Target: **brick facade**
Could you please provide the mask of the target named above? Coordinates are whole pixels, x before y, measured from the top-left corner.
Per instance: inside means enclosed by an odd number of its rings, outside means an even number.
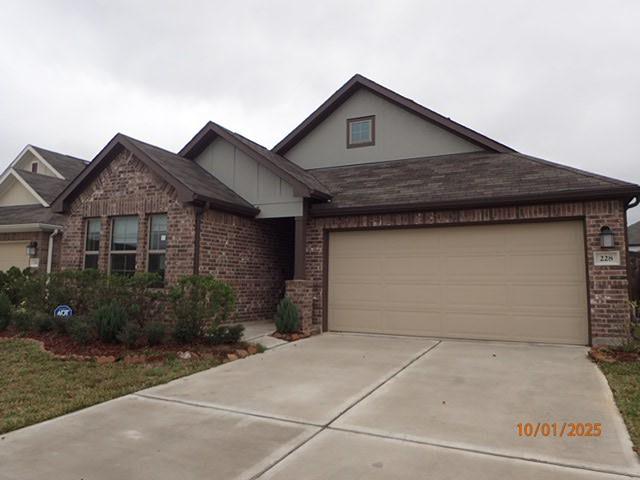
[[[86,218],[101,218],[101,235],[99,259],[99,269],[105,271],[109,269],[109,250],[111,219],[115,216],[136,215],[139,220],[136,270],[142,272],[147,270],[148,232],[150,214],[167,213],[168,235],[165,276],[168,286],[183,276],[194,274],[195,269],[196,212],[194,207],[185,205],[178,201],[174,189],[147,169],[143,164],[127,151],[122,151],[70,205],[62,241],[63,253],[61,263],[63,269],[83,269]],[[293,226],[291,219],[259,220],[207,209],[202,215],[199,258],[200,262],[199,273],[212,275],[231,284],[238,295],[235,319],[240,321],[273,318],[277,303],[284,293],[284,281],[292,276]]]
[[[286,282],[286,294],[297,307],[298,307],[300,316],[300,330],[306,333],[313,331],[313,314],[314,292],[314,282],[310,280],[295,279]]]
[[[233,286],[237,296],[236,320],[273,319],[277,304],[284,294],[285,280],[291,278],[293,267],[293,223],[291,219],[270,219],[258,220],[208,209],[202,216],[200,247],[200,273],[212,275],[217,278],[228,282]]]
[[[335,229],[346,229],[467,224],[553,219],[583,218],[585,223],[591,339],[593,343],[609,343],[617,341],[624,335],[626,323],[630,317],[627,271],[627,252],[625,234],[625,209],[622,200],[597,201],[536,205],[517,207],[455,210],[389,214],[361,215],[309,218],[307,225],[306,242],[306,279],[313,281],[313,323],[321,326],[323,318],[323,275],[326,232]],[[621,266],[596,267],[593,263],[593,252],[600,249],[600,227],[608,224],[615,236],[615,248],[621,252]]]

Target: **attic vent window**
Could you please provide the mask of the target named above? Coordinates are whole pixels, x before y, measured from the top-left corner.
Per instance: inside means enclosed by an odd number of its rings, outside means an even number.
[[[31,165],[31,172],[34,173],[38,173],[38,164],[37,162],[33,162]]]
[[[370,146],[375,144],[375,116],[367,116],[365,117],[353,118],[347,120],[347,148]]]

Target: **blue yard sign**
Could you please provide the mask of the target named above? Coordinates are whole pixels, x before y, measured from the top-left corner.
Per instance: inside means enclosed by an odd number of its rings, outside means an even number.
[[[53,313],[55,317],[60,318],[68,318],[73,316],[73,312],[72,308],[67,305],[60,305],[55,308]]]

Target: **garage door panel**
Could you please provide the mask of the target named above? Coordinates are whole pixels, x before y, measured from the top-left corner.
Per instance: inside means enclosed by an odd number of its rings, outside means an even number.
[[[548,223],[346,232],[330,233],[329,254],[328,316],[329,328],[333,330],[430,336],[584,344],[588,342],[587,305],[583,224],[577,221]]]
[[[12,241],[8,242],[0,242],[0,271],[5,271],[14,266],[22,270],[29,266],[29,259],[26,253],[26,248],[29,242],[25,241]]]

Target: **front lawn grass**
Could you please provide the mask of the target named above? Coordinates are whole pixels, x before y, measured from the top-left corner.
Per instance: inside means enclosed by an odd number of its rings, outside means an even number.
[[[623,416],[637,453],[640,447],[640,362],[617,362],[612,364],[602,363],[598,363],[604,373],[613,392],[617,405]]]
[[[36,423],[161,383],[218,365],[219,361],[215,359],[169,360],[152,365],[116,363],[100,364],[90,361],[60,360],[41,350],[37,344],[28,340],[13,339],[0,341],[0,434]]]

